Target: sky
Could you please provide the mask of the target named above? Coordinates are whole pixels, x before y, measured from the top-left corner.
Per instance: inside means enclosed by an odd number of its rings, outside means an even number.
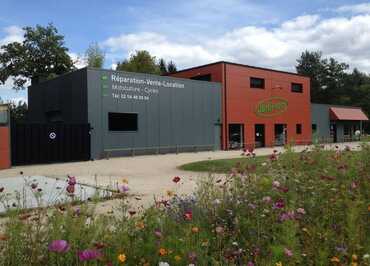
[[[106,0],[102,1],[92,0],[65,1],[49,0],[0,0],[0,46],[15,41],[21,42],[23,35],[22,27],[29,26],[53,24],[65,38],[65,44],[77,67],[84,67],[84,53],[91,43],[98,43],[106,54],[105,68],[114,68],[116,63],[126,58],[136,50],[147,50],[156,57],[174,61],[179,69],[200,65],[222,60],[294,72],[297,59],[304,50],[315,51],[320,49],[325,57],[333,57],[370,74],[370,3],[365,1],[331,0],[191,0],[184,1],[175,0]],[[10,78],[4,85],[0,85],[0,97],[7,101],[27,100],[27,89],[16,92],[12,88],[12,82]]]

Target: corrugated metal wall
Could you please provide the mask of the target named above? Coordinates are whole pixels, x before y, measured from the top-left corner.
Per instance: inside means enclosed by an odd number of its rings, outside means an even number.
[[[174,152],[219,149],[221,129],[219,124],[221,117],[221,87],[219,83],[205,82],[143,74],[89,69],[88,74],[88,120],[92,127],[92,157],[96,158],[134,154]],[[109,132],[108,127],[108,112],[125,113],[138,113],[138,130],[134,132]]]

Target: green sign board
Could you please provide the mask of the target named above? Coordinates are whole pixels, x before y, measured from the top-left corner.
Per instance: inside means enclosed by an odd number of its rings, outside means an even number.
[[[288,102],[286,99],[279,97],[272,97],[267,99],[266,99],[258,103],[255,111],[258,116],[268,117],[275,116],[279,115],[287,111],[288,106]]]

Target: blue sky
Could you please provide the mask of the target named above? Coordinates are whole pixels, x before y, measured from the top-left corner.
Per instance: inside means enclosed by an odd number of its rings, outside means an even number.
[[[133,1],[84,1],[58,1],[52,0],[46,1],[2,0],[0,4],[0,45],[16,40],[20,42],[22,35],[21,28],[25,26],[43,25],[52,22],[65,37],[66,45],[74,59],[79,58],[77,66],[83,66],[83,53],[91,42],[98,42],[106,53],[105,68],[112,68],[117,61],[125,58],[135,50],[146,49],[156,56],[175,61],[179,68],[187,67],[219,60],[225,60],[285,70],[294,71],[295,60],[304,49],[315,50],[322,50],[326,56],[333,56],[365,71],[370,72],[370,4],[364,1],[326,0],[253,1],[231,0],[206,0],[170,1],[166,0],[148,1],[137,0]],[[26,98],[26,91],[15,93],[11,88],[11,80],[0,87],[0,97],[4,99]]]

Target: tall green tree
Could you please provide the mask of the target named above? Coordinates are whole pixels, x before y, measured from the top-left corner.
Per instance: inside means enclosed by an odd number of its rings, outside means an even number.
[[[159,64],[158,65],[160,70],[160,74],[163,75],[168,73],[167,66],[165,61],[162,57],[159,61]]]
[[[73,62],[68,54],[68,50],[65,46],[64,40],[64,36],[59,34],[56,28],[51,23],[45,27],[38,25],[35,27],[24,27],[24,39],[22,43],[16,42],[10,43],[1,47],[0,51],[0,84],[5,82],[9,77],[13,77],[14,85],[15,89],[22,89],[29,78],[32,84],[37,83],[42,80],[68,72],[74,69]]]
[[[20,101],[19,102],[11,101],[10,103],[9,101],[9,106],[10,116],[12,123],[17,122],[25,122],[27,119],[28,106],[26,102]]]
[[[117,66],[116,70],[126,71],[131,72],[145,73],[152,74],[160,74],[161,72],[159,67],[157,63],[156,62],[156,58],[155,56],[151,56],[149,52],[144,50],[140,51],[136,51],[136,53],[131,55],[129,59],[118,63]]]
[[[350,67],[345,63],[339,62],[333,58],[326,59],[322,58],[322,52],[318,51],[311,52],[306,50],[297,61],[296,69],[298,74],[309,76],[311,80],[311,101],[318,103],[335,103],[339,104],[346,101],[345,92],[346,70]]]
[[[90,44],[85,54],[87,61],[88,66],[91,67],[98,68],[102,68],[104,64],[105,58],[105,54],[104,52],[98,44],[99,43],[94,43]]]
[[[173,73],[177,72],[177,68],[175,63],[171,60],[168,64],[167,67],[168,74],[169,73]]]

